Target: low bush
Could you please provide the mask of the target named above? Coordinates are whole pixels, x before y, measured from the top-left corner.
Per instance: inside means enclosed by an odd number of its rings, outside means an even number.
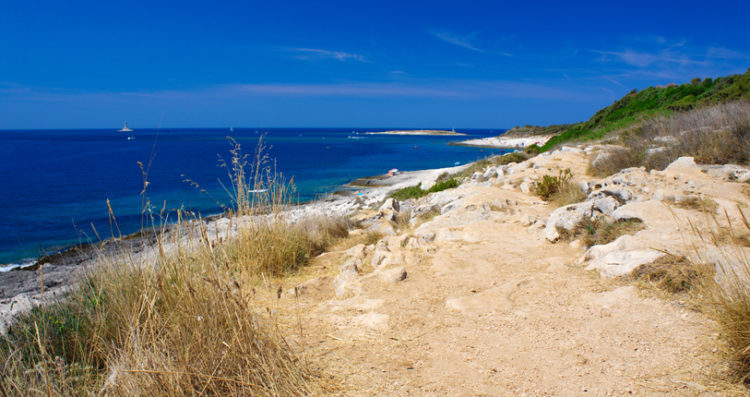
[[[534,191],[536,195],[545,200],[549,199],[554,194],[560,191],[563,185],[569,182],[572,177],[572,174],[568,168],[564,170],[560,170],[558,176],[545,175],[538,181],[534,184]]]
[[[582,201],[586,196],[581,186],[572,181],[573,176],[569,169],[561,170],[557,176],[544,175],[541,180],[535,183],[534,188],[535,194],[541,198],[552,202],[559,206],[566,205]]]
[[[416,184],[418,185],[411,186],[396,190],[389,195],[396,200],[402,201],[407,200],[413,198],[415,199],[423,197],[428,193],[421,188],[421,184]]]
[[[430,188],[426,191],[429,193],[439,192],[445,190],[458,187],[461,183],[456,179],[451,177],[451,178],[440,181],[435,184]]]
[[[601,177],[613,174],[625,168],[643,166],[648,170],[655,169],[660,170],[681,156],[692,156],[698,163],[709,164],[746,164],[750,159],[750,103],[741,102],[724,104],[650,119],[622,132],[620,138],[623,148],[611,151],[603,156],[599,156],[590,163],[589,171],[592,175]]]

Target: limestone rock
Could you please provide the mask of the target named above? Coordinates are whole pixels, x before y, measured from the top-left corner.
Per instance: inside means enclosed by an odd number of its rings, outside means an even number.
[[[358,266],[361,262],[354,258],[350,258],[341,266],[339,274],[334,278],[334,288],[336,296],[340,296],[345,295],[351,284],[359,277],[359,270]]]
[[[490,167],[484,172],[483,177],[486,179],[496,178],[498,175],[496,168],[492,167]]]
[[[592,201],[592,208],[593,208],[606,215],[611,216],[614,211],[618,208],[620,204],[617,200],[610,196],[605,196],[607,197],[598,198]]]
[[[385,202],[380,208],[380,211],[390,211],[398,213],[400,210],[400,206],[398,201],[392,198],[388,198]]]
[[[377,272],[378,277],[382,280],[388,282],[395,283],[404,280],[407,276],[407,270],[402,266],[400,267],[391,268],[383,270]]]
[[[471,180],[474,182],[484,182],[488,180],[488,178],[483,175],[485,174],[478,172],[476,172],[472,175]]]
[[[376,244],[371,263],[374,268],[378,268],[379,267],[387,264],[387,260],[391,253],[390,249],[388,248],[388,244],[386,240],[381,240]]]
[[[396,235],[395,229],[391,222],[385,219],[383,219],[373,224],[366,230],[386,235],[390,235],[388,236]]]
[[[586,270],[597,269],[601,276],[609,278],[628,274],[641,265],[649,263],[664,255],[658,251],[650,250],[636,250],[632,251],[613,251],[601,256],[590,262]]]
[[[572,204],[559,208],[551,213],[546,223],[545,229],[543,233],[544,238],[551,242],[556,242],[560,236],[556,228],[562,228],[568,230],[573,230],[586,214],[591,215],[591,204],[587,202],[583,203]]]
[[[696,164],[693,157],[681,157],[676,160],[666,167],[665,172],[691,172],[700,171],[700,167]]]

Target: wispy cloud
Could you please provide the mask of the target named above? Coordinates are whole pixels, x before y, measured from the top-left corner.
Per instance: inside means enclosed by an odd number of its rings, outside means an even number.
[[[66,92],[51,90],[29,88],[24,91],[0,91],[7,98],[17,100],[47,102],[58,102],[73,101],[107,103],[118,103],[143,100],[176,102],[184,101],[241,100],[247,98],[282,97],[325,97],[382,98],[409,97],[459,99],[504,98],[562,99],[571,100],[588,100],[592,98],[582,90],[553,83],[528,83],[499,80],[422,80],[409,82],[363,82],[306,84],[290,83],[270,83],[248,84],[241,83],[213,85],[195,89],[117,92]]]
[[[480,48],[473,43],[476,33],[472,33],[467,35],[461,35],[454,33],[446,31],[436,30],[431,30],[427,32],[433,36],[440,40],[450,44],[454,45],[473,51],[481,53],[485,53],[489,52],[486,49]]]
[[[365,56],[360,54],[347,52],[315,48],[287,47],[279,47],[280,50],[293,54],[296,59],[311,60],[331,59],[345,62],[349,61],[364,62],[370,62]]]
[[[602,55],[599,61],[608,62],[613,57],[631,66],[644,68],[649,67],[655,64],[674,64],[682,66],[687,65],[706,65],[708,61],[695,59],[688,54],[680,53],[667,49],[654,52],[640,51],[629,49],[621,51],[593,51]]]
[[[750,54],[721,47],[709,47],[706,53],[709,58],[714,58],[728,60],[736,60],[745,61],[750,60]]]
[[[590,73],[591,77],[602,78],[618,85],[636,80],[676,81],[683,81],[698,76],[716,76],[734,73],[743,72],[750,57],[749,53],[721,47],[708,47],[697,45],[685,39],[669,39],[658,36],[640,36],[625,38],[623,48],[600,50],[589,50],[589,54],[597,54],[595,61],[599,64],[598,71]]]

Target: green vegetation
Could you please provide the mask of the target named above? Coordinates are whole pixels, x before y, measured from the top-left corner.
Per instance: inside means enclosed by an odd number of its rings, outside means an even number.
[[[572,176],[570,169],[560,170],[560,171],[558,176],[544,175],[541,180],[534,185],[534,191],[536,195],[545,200],[549,199],[553,194],[557,193],[562,189],[563,185],[567,183],[571,180]]]
[[[541,198],[554,203],[559,206],[562,206],[582,201],[585,197],[585,194],[580,186],[572,181],[573,176],[570,169],[560,170],[558,176],[544,175],[541,180],[534,184],[534,193]]]
[[[735,101],[750,101],[750,69],[746,73],[713,79],[709,78],[702,80],[697,78],[688,83],[679,85],[671,84],[665,87],[650,87],[640,92],[634,90],[608,107],[601,109],[587,121],[568,125],[555,125],[544,127],[520,127],[508,131],[519,134],[527,130],[537,134],[559,134],[552,138],[542,147],[542,151],[546,151],[560,144],[573,140],[588,140],[600,138],[612,131],[625,128],[642,121],[651,118],[713,105]]]
[[[644,166],[647,170],[656,169],[660,170],[681,156],[692,156],[697,163],[710,164],[747,164],[750,160],[750,102],[733,102],[673,114],[667,117],[661,116],[650,119],[619,134],[620,148],[608,150],[594,157],[589,167],[589,173],[595,176],[608,176],[626,168]]]
[[[541,126],[535,126],[531,125],[517,126],[505,132],[502,136],[509,137],[518,136],[541,135],[555,135],[562,132],[566,131],[574,126],[573,124],[557,124],[559,125]]]
[[[460,185],[460,183],[455,177],[449,177],[446,179],[441,175],[442,178],[439,177],[437,182],[427,190],[423,190],[420,184],[400,189],[395,191],[390,194],[390,197],[401,201],[413,198],[420,198],[425,196],[430,193],[438,192],[456,187]]]

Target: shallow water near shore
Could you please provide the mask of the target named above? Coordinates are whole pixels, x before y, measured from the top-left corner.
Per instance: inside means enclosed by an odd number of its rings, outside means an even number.
[[[304,129],[233,129],[136,129],[133,140],[127,140],[127,134],[108,129],[96,130],[0,130],[0,155],[6,161],[0,177],[0,263],[17,263],[76,243],[97,240],[94,230],[102,237],[135,232],[141,228],[142,189],[143,179],[138,163],[150,164],[148,194],[152,209],[157,215],[164,207],[168,214],[181,207],[207,215],[223,211],[221,205],[232,205],[220,182],[229,183],[226,169],[219,167],[219,156],[230,159],[228,135],[241,142],[244,154],[253,154],[260,136],[265,135],[264,141],[278,171],[288,179],[293,178],[299,201],[307,201],[341,189],[342,185],[357,178],[386,173],[389,169],[412,170],[447,167],[462,164],[505,151],[446,145],[458,138],[450,136],[409,136],[363,135],[363,131],[378,131],[372,128]],[[504,130],[459,130],[473,138],[496,136]],[[106,199],[111,202],[119,231],[110,227]],[[192,187],[185,179],[196,182],[201,188]]]

